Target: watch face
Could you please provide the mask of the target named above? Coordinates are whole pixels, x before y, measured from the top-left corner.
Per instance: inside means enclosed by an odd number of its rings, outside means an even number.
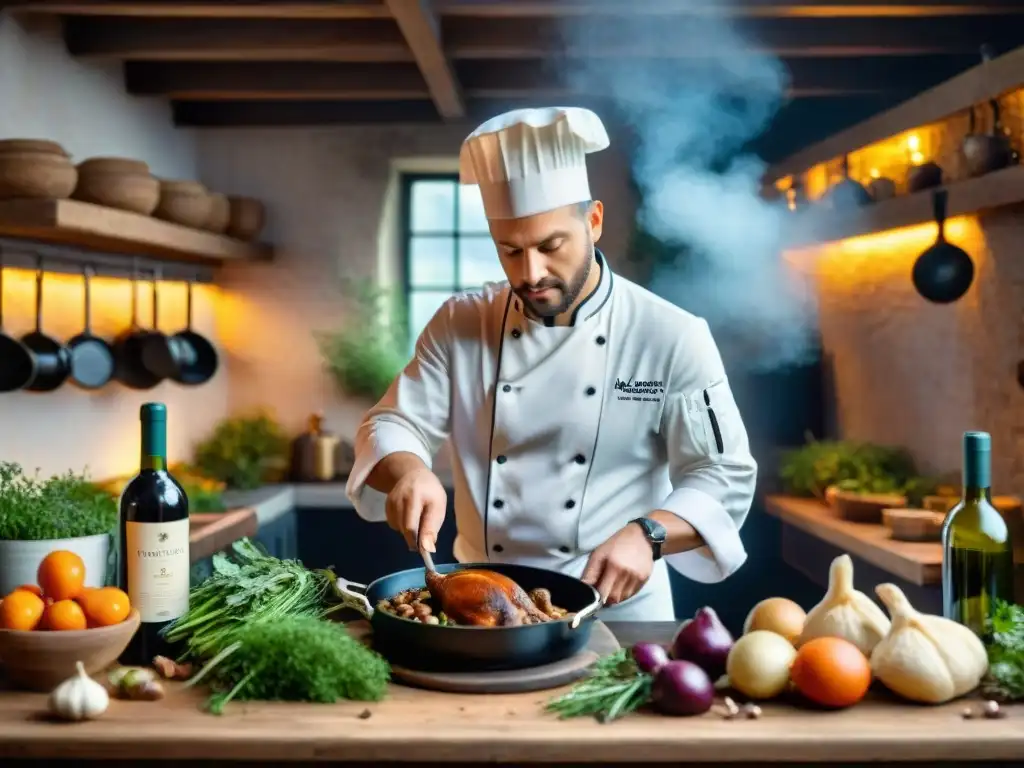
[[[641,526],[645,532],[646,536],[652,541],[656,543],[664,543],[667,533],[665,528],[659,523],[648,518],[639,518],[637,521]]]

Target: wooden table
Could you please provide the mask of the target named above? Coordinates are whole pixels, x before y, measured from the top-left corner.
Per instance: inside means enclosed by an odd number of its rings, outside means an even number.
[[[963,720],[964,702],[933,708],[897,704],[880,697],[843,712],[806,711],[783,705],[764,705],[761,719],[727,721],[714,714],[677,720],[643,713],[605,726],[588,719],[559,721],[542,713],[542,704],[554,693],[480,696],[431,693],[395,686],[388,700],[378,704],[345,703],[328,705],[258,703],[229,705],[228,713],[219,718],[199,711],[200,695],[174,688],[162,703],[114,702],[102,720],[81,724],[52,724],[40,717],[45,695],[0,692],[0,754],[5,768],[30,760],[74,759],[77,765],[118,759],[166,765],[187,761],[237,761],[257,763],[319,761],[391,763],[622,764],[660,763],[695,764],[919,762],[965,761],[975,764],[1024,761],[1024,707],[1010,709],[1002,720]],[[643,639],[666,642],[676,627],[670,624],[610,625],[624,644]]]

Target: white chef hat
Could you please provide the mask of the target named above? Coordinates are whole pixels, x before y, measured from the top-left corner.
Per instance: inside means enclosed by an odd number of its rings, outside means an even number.
[[[460,154],[460,183],[479,185],[487,219],[505,219],[525,217],[591,199],[585,159],[586,154],[606,149],[610,142],[604,126],[595,112],[572,106],[514,110],[495,117],[482,124],[464,140]]]

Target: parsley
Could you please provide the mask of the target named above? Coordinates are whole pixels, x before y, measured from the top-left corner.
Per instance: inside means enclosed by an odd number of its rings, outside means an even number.
[[[1024,700],[1024,607],[1000,600],[996,605],[990,623],[990,633],[991,639],[988,645],[989,671],[983,684],[984,693],[993,698],[1005,701]]]
[[[11,462],[0,462],[0,540],[15,541],[30,541],[67,539],[115,532],[118,518],[117,504],[108,493],[82,476],[71,472],[42,479],[39,474],[27,475],[19,464]]]

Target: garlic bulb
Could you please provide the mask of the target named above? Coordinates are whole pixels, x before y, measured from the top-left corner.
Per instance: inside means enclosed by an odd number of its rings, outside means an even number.
[[[982,641],[968,628],[956,622],[939,616],[922,614],[915,610],[901,590],[893,584],[881,584],[876,587],[876,592],[892,617],[891,631],[875,648],[871,656],[873,674],[891,691],[909,700],[930,704],[939,704],[970,692],[977,687],[988,668],[987,653]]]
[[[109,696],[106,689],[87,675],[83,664],[79,660],[76,664],[76,674],[59,685],[51,693],[49,699],[49,708],[52,713],[66,720],[89,720],[99,718],[109,707]]]
[[[882,610],[865,594],[855,589],[853,585],[853,564],[850,556],[844,554],[834,559],[830,567],[829,584],[825,597],[808,613],[797,647],[815,638],[828,636],[842,638],[856,645],[865,655],[869,655],[878,642],[888,633],[891,623]]]

